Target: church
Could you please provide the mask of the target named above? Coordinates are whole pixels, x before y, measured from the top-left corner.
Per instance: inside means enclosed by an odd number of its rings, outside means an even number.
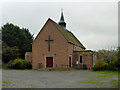
[[[63,12],[61,12],[61,17],[59,22],[57,23],[51,19],[49,18],[44,25],[34,40],[32,46],[32,52],[26,52],[25,57],[25,59],[31,62],[32,64],[32,69],[44,69],[42,68],[49,69],[64,69],[71,68],[84,69],[91,68],[95,65],[97,58],[96,60],[96,56],[94,52],[90,50],[86,50],[86,49],[83,45],[74,35],[71,31],[67,30],[66,25],[66,23],[64,19]]]

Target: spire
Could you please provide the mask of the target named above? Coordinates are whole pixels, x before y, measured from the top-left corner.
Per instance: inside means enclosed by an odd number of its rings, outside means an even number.
[[[65,30],[66,28],[66,24],[64,20],[63,11],[62,9],[61,12],[61,16],[60,20],[58,24],[64,28]]]

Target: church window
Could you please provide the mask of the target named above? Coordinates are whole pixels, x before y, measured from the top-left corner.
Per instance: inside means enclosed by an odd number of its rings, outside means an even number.
[[[82,63],[82,56],[80,56],[80,63]]]

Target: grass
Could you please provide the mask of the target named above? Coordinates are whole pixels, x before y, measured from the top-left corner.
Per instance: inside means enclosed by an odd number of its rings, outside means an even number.
[[[2,69],[9,69],[8,66],[8,64],[3,64],[2,67]]]
[[[118,72],[114,71],[94,71],[90,70],[93,72],[103,74],[101,75],[95,75],[91,77],[89,76],[90,77],[85,77],[89,79],[98,78],[104,78],[112,76],[117,76],[118,78]]]
[[[118,72],[116,71],[92,71],[94,72],[104,74],[103,76],[101,74],[101,77],[113,76],[118,76]]]
[[[118,85],[118,79],[113,79],[112,81],[111,79],[112,86],[110,87],[114,88],[118,88],[119,83]]]
[[[91,77],[84,77],[88,79],[99,78],[103,78],[111,76],[109,75],[95,75]]]
[[[12,82],[1,82],[4,84],[10,84],[14,82]]]
[[[81,82],[79,83],[88,84],[101,84],[105,82]]]
[[[112,82],[118,82],[118,79],[114,79],[112,80],[110,81]]]
[[[6,86],[2,86],[2,88],[8,88]]]
[[[10,88],[8,87],[12,88],[16,87],[14,83],[13,85],[13,82],[4,81],[3,83],[2,81],[3,86],[2,84],[2,88]]]
[[[100,75],[95,78],[103,78],[111,76],[107,74],[103,75]]]

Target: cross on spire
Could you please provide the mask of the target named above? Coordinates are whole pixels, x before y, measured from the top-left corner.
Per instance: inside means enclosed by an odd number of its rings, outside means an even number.
[[[48,38],[49,39],[44,41],[48,42],[48,50],[50,53],[50,42],[55,41],[50,39],[50,35],[49,34]]]

